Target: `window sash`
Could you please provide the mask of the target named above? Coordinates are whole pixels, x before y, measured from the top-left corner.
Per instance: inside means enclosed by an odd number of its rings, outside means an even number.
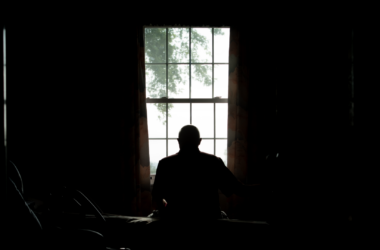
[[[216,152],[216,140],[226,140],[229,138],[225,137],[216,137],[216,103],[228,103],[228,99],[227,98],[219,99],[171,99],[163,98],[161,99],[147,99],[147,103],[167,103],[165,104],[172,103],[190,103],[190,124],[193,124],[192,119],[192,103],[213,103],[213,126],[214,136],[212,137],[202,137],[202,140],[213,140],[214,144],[214,156]],[[168,105],[166,105],[166,137],[156,137],[152,138],[150,137],[147,139],[152,140],[165,140],[166,142],[166,156],[168,156],[168,140],[175,140],[178,138],[169,138],[168,129]]]
[[[214,95],[214,65],[229,65],[229,63],[214,63],[214,28],[230,28],[229,26],[223,27],[196,26],[160,26],[148,25],[144,25],[143,30],[144,40],[145,42],[145,28],[166,28],[166,63],[145,63],[145,65],[166,65],[166,94],[168,97],[168,65],[189,65],[189,94],[191,99],[191,91],[192,87],[191,80],[191,64],[198,65],[212,65],[212,77],[211,75],[212,83],[212,97],[211,99],[215,98]],[[168,62],[168,28],[189,28],[189,62],[173,63]],[[212,63],[193,63],[191,57],[191,51],[192,47],[191,38],[191,28],[212,28]],[[159,100],[163,99],[162,98],[147,98],[147,104],[154,100],[158,100],[157,101],[156,103],[162,103],[162,101],[158,101]],[[178,102],[183,104],[183,101]],[[169,98],[173,101],[174,99]],[[227,97],[223,99],[228,99]],[[148,102],[148,99],[151,101]],[[205,100],[207,99],[202,99]],[[208,103],[210,102],[205,102]]]

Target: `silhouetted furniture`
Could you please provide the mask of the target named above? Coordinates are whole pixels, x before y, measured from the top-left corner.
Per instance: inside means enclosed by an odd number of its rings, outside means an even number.
[[[168,222],[158,218],[104,214],[104,216],[109,224],[110,232],[115,238],[122,239],[122,236],[128,236],[128,244],[133,250],[148,249],[220,249],[273,249],[268,247],[273,243],[272,237],[273,231],[268,223],[260,221],[247,221],[231,219],[220,219],[209,221],[201,219],[196,219],[190,220],[183,216],[178,217],[176,220]],[[262,248],[258,246],[266,246],[266,248]],[[95,221],[95,216],[92,217]]]
[[[18,169],[15,164],[11,161],[8,161],[8,169],[7,173],[8,175],[12,180],[15,184],[17,188],[20,192],[23,196],[24,195],[24,191],[23,182],[21,175]]]
[[[22,249],[26,248],[47,249],[60,249],[64,250],[69,249],[89,249],[93,250],[97,249],[102,250],[108,249],[111,250],[112,248],[106,246],[106,242],[102,234],[90,229],[78,228],[74,229],[66,228],[61,228],[56,226],[44,228],[32,208],[33,203],[27,203],[24,198],[23,181],[20,173],[14,163],[10,162],[8,170],[9,175],[8,180],[7,221],[8,234],[7,237],[9,249]],[[98,208],[79,190],[70,190],[64,187],[65,192],[61,193],[72,198],[76,201],[77,197],[80,197],[82,203],[78,205],[87,203],[87,207],[91,208],[97,219],[104,224],[105,220]],[[59,212],[54,215],[58,216]]]

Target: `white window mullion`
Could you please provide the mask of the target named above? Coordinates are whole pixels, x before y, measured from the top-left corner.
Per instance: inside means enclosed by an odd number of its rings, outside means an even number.
[[[168,98],[169,97],[168,92],[168,36],[168,26],[166,29],[166,98]],[[166,103],[166,156],[168,156],[168,105],[170,104]]]

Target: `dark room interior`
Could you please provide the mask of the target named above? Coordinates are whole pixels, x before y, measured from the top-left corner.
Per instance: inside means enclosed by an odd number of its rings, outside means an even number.
[[[291,242],[301,242],[301,233],[314,239],[311,244],[333,240],[342,247],[360,243],[365,224],[374,217],[369,208],[373,205],[372,193],[375,189],[373,168],[375,128],[378,121],[371,112],[374,103],[372,87],[375,82],[377,69],[371,61],[380,55],[373,30],[347,19],[333,22],[275,22],[262,25],[247,22],[243,24],[224,21],[211,23],[189,22],[180,25],[203,26],[223,26],[239,29],[241,39],[247,46],[246,61],[249,72],[249,141],[255,142],[248,147],[256,153],[248,161],[246,183],[260,183],[271,187],[271,198],[259,193],[255,199],[243,199],[233,211],[226,208],[228,201],[221,199],[221,206],[233,220],[268,222],[270,227],[279,228],[277,232]],[[140,183],[135,180],[138,174],[136,166],[139,139],[136,135],[139,125],[136,101],[138,91],[137,38],[144,25],[175,25],[170,23],[144,21],[127,27],[121,23],[85,22],[73,24],[27,23],[6,25],[6,85],[7,145],[2,152],[9,169],[9,159],[16,165],[23,179],[25,200],[34,200],[37,205],[48,198],[51,189],[67,185],[82,191],[107,214],[144,217],[152,212],[150,197],[141,195]],[[228,238],[233,242],[256,237],[249,227],[241,226],[241,239]],[[265,164],[265,157],[272,153],[280,153],[276,166]],[[139,249],[138,245],[126,243],[126,248]],[[133,234],[128,231],[125,236],[123,243]],[[272,237],[269,241],[276,241],[280,238]],[[300,234],[290,234],[291,229]],[[151,237],[146,232],[143,237]]]

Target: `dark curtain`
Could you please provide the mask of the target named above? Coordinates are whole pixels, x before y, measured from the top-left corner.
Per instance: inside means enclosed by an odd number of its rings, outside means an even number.
[[[130,175],[125,175],[131,178],[125,182],[132,184],[128,187],[132,190],[131,210],[129,215],[147,216],[151,211],[150,179],[148,134],[147,125],[146,93],[145,88],[144,40],[143,39],[143,25],[136,25],[135,30],[136,34],[135,53],[134,57],[135,59],[134,66],[136,75],[132,79],[134,80],[128,84],[130,92],[129,96],[130,98],[126,104],[129,111],[128,114],[132,117],[130,124],[123,124],[123,130],[125,131],[123,141],[125,142],[126,146],[125,150],[130,152],[128,153],[122,152],[123,157],[127,156],[128,157],[123,159],[127,163],[123,165],[122,172],[131,171]]]
[[[249,81],[249,73],[247,62],[247,53],[248,47],[244,38],[244,31],[233,25],[230,30],[230,42],[229,65],[229,75],[228,128],[228,151],[227,166],[232,172],[241,182],[246,183],[247,178],[249,152],[248,151],[248,122],[249,114],[248,101],[249,95],[248,91]],[[234,195],[227,199],[228,204],[226,208],[224,204],[224,196],[221,197],[222,203],[222,209],[226,209],[228,216],[235,219],[238,207],[241,207],[242,201],[240,197]],[[256,152],[252,152],[254,157]]]
[[[231,25],[230,32],[229,75],[228,127],[228,161],[227,166],[243,184],[266,183],[267,174],[263,162],[267,154],[275,149],[275,118],[276,114],[275,85],[274,75],[275,66],[270,60],[274,52],[270,47],[271,40],[267,30],[253,29],[244,25]],[[254,198],[242,198],[234,195],[228,198],[220,196],[222,210],[226,210],[230,218],[263,219],[263,201],[260,196]]]

